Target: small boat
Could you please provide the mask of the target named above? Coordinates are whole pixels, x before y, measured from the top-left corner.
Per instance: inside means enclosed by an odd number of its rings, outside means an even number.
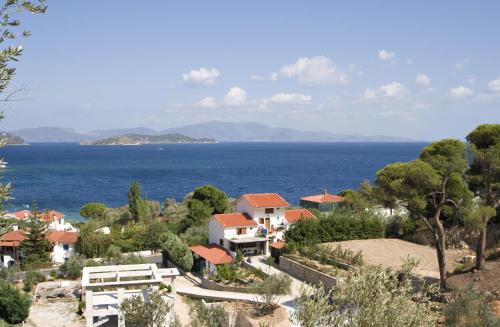
[[[6,168],[8,163],[6,162],[1,162],[0,165],[0,169],[5,169]]]

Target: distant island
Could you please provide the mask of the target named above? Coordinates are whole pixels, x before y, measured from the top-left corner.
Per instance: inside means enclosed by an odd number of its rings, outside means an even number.
[[[212,121],[203,123],[167,128],[159,131],[149,128],[141,127],[103,130],[83,131],[64,127],[46,127],[30,128],[8,131],[12,134],[21,137],[28,142],[82,142],[87,144],[108,138],[119,137],[132,134],[146,136],[159,136],[174,134],[180,134],[186,137],[197,138],[207,138],[223,142],[415,142],[416,140],[402,137],[378,135],[339,134],[332,131],[309,131],[290,128],[274,127],[255,122],[231,122]]]
[[[10,133],[4,132],[3,131],[0,135],[0,139],[7,145],[22,145],[26,144],[24,139],[18,136],[16,136]]]
[[[194,138],[190,137],[180,134],[174,133],[169,134],[155,135],[128,134],[117,136],[110,137],[90,142],[81,142],[82,145],[131,145],[154,144],[188,143],[217,143],[217,140],[214,139],[201,137],[202,138]]]

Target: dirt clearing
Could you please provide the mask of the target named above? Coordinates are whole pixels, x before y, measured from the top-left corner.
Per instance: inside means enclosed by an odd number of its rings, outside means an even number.
[[[323,245],[329,245],[335,247],[338,245],[345,249],[349,249],[355,253],[361,250],[365,264],[374,265],[381,265],[385,267],[390,267],[397,268],[401,266],[403,259],[410,255],[414,256],[420,262],[417,268],[417,272],[426,277],[439,279],[439,271],[436,252],[434,248],[397,239],[370,239],[368,240],[356,240],[337,242],[324,243]],[[469,251],[459,250],[446,250],[447,268],[448,271],[453,271],[456,264],[456,260],[462,258]]]

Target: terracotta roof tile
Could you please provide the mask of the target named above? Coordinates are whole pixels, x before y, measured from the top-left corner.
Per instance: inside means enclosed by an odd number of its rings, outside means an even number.
[[[200,245],[190,246],[190,250],[206,260],[207,261],[217,265],[218,264],[223,264],[232,263],[233,259],[229,251],[226,249],[215,244],[211,244],[207,245]]]
[[[280,240],[277,241],[272,243],[271,246],[272,247],[277,249],[281,249],[285,246],[285,242],[284,242]]]
[[[225,227],[250,226],[257,226],[257,222],[256,222],[250,217],[247,214],[243,213],[229,213],[227,214],[216,214],[212,217],[220,224]]]
[[[310,211],[307,209],[295,209],[291,210],[285,210],[285,219],[286,219],[288,223],[292,223],[300,219],[305,218],[312,219],[310,218],[315,218],[314,214]]]
[[[258,193],[256,194],[245,194],[240,197],[237,201],[244,199],[249,202],[249,204],[255,208],[278,207],[286,207],[291,205],[285,200],[277,193]]]
[[[51,231],[48,235],[47,237],[50,242],[55,243],[60,243],[73,244],[77,243],[78,239],[78,234],[77,232],[57,231]]]
[[[43,221],[47,222],[51,222],[55,219],[59,220],[60,219],[64,218],[65,215],[62,213],[54,210],[50,210],[42,213],[38,215],[38,218]]]
[[[32,217],[34,215],[28,210],[22,210],[12,213],[13,216],[18,219],[24,219]]]
[[[318,195],[317,195],[302,197],[301,200],[318,203],[330,203],[335,202],[333,203],[338,203],[343,201],[343,197],[335,195],[329,194],[320,194]]]
[[[25,232],[24,230],[17,230],[13,231],[10,231],[0,236],[0,241],[16,241],[18,242],[23,240],[26,239]]]

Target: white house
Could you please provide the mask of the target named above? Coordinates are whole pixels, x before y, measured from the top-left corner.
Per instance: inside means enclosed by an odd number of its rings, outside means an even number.
[[[75,247],[78,240],[78,233],[75,231],[50,231],[47,236],[47,239],[52,243],[51,257],[53,262],[58,263],[63,263],[71,256],[75,254]],[[2,266],[7,267],[11,266],[22,257],[21,253],[19,251],[20,242],[26,238],[26,231],[17,229],[17,226],[13,226],[13,230],[6,233],[0,236],[0,257],[2,261]]]

